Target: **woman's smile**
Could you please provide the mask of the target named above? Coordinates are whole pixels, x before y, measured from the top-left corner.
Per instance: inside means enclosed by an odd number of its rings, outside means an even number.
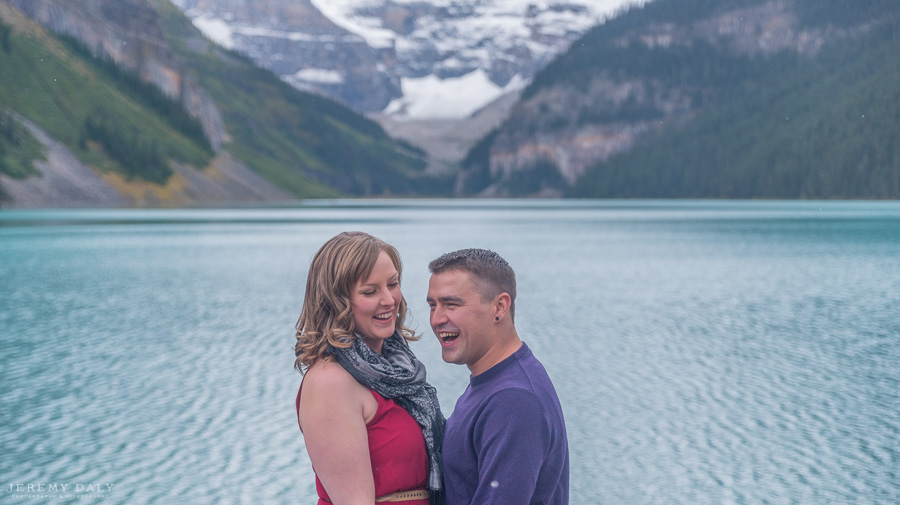
[[[394,333],[402,296],[400,288],[399,274],[390,257],[386,252],[381,251],[368,278],[358,281],[352,296],[352,309],[355,331],[375,352],[380,352],[384,341]]]

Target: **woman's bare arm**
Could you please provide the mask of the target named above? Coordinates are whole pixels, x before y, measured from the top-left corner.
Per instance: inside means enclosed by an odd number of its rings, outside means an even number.
[[[369,451],[366,424],[375,414],[377,403],[369,391],[357,382],[336,362],[319,362],[310,367],[304,379],[300,402],[300,420],[308,453],[313,466],[334,505],[373,505],[375,501],[373,476]]]

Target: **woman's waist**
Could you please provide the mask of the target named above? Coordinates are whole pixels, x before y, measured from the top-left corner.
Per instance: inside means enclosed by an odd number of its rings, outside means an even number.
[[[428,492],[425,488],[412,490],[396,492],[381,496],[375,498],[375,502],[388,504],[395,503],[401,505],[430,505],[428,497]],[[318,505],[331,505],[332,503],[329,498],[323,497],[320,494]]]

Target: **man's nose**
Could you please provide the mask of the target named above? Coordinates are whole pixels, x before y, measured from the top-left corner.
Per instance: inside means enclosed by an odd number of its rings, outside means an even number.
[[[431,312],[430,318],[430,322],[433,327],[447,322],[446,312],[442,309],[436,306]]]

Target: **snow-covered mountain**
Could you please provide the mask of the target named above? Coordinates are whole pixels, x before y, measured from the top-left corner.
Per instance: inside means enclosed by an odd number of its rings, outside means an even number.
[[[299,88],[320,92],[342,101],[362,112],[383,112],[398,118],[462,118],[507,92],[519,89],[541,68],[588,29],[632,0],[173,0],[210,39],[245,54]]]

